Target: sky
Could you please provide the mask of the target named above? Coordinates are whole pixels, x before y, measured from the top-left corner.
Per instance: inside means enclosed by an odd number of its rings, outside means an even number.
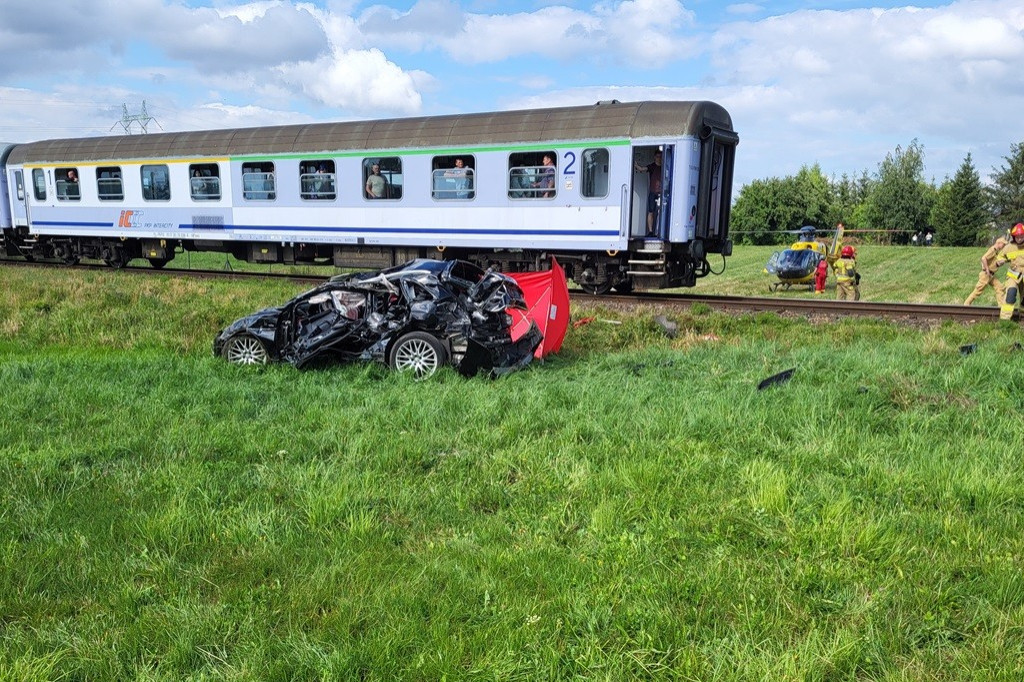
[[[753,180],[791,175],[816,162],[830,178],[874,173],[887,154],[916,140],[924,149],[926,179],[938,182],[954,175],[969,153],[982,181],[1007,164],[1011,144],[1024,143],[1024,2],[1017,0],[920,1],[913,4],[851,0],[792,0],[730,3],[713,0],[467,0],[373,1],[89,0],[55,5],[34,0],[0,0],[0,142],[124,133],[123,115],[149,114],[149,132],[476,112],[586,104],[602,100],[714,100],[729,110],[740,139],[735,177],[737,188]]]

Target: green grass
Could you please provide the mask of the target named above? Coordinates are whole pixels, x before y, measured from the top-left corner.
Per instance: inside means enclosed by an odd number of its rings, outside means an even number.
[[[863,300],[872,301],[947,304],[961,304],[976,285],[983,248],[924,247],[857,245],[858,271],[862,274],[861,291]],[[764,272],[764,266],[772,252],[786,247],[758,246],[737,246],[733,256],[729,258],[721,275],[712,275],[699,280],[694,291],[705,293],[802,298],[815,296],[810,287],[804,286],[769,293],[768,286],[777,278]],[[975,305],[995,306],[995,296],[990,289],[976,301]],[[827,297],[835,296],[835,279],[830,273],[827,289]],[[716,273],[722,270],[721,257],[712,256],[709,260]],[[1005,277],[1005,268],[999,275]]]
[[[857,245],[858,267],[862,275],[862,300],[925,303],[961,304],[974,287],[980,267],[979,259],[985,248],[881,246],[873,245]],[[740,245],[724,265],[720,256],[712,255],[709,260],[714,271],[720,273],[700,279],[692,291],[711,294],[787,297],[814,297],[811,287],[802,286],[770,293],[768,286],[777,279],[764,272],[764,265],[773,252],[786,246],[748,246]],[[173,269],[229,269],[239,271],[331,276],[347,270],[330,267],[251,264],[220,253],[179,254],[167,267]],[[989,290],[974,305],[995,306],[994,294]],[[829,298],[834,296],[835,280],[830,274],[827,290]]]
[[[286,299],[298,288],[277,282],[205,282],[0,269],[6,295],[0,308],[0,618],[0,679],[476,680],[633,679],[730,680],[1018,680],[1024,673],[1024,589],[1019,414],[1024,406],[1018,325],[988,323],[912,328],[870,319],[820,324],[768,314],[730,317],[699,307],[671,315],[682,331],[672,341],[660,334],[649,309],[630,316],[573,305],[573,317],[596,315],[600,320],[571,330],[561,355],[498,381],[464,380],[448,370],[420,384],[376,366],[237,368],[210,356],[211,337],[230,318]],[[758,381],[787,367],[798,367],[791,381],[759,393]],[[978,351],[963,357],[957,348],[976,342]],[[962,272],[927,283],[949,286]]]

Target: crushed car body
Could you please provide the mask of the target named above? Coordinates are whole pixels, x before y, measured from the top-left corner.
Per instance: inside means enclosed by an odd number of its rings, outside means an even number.
[[[345,361],[379,361],[399,370],[413,372],[418,379],[432,375],[440,366],[450,365],[466,377],[485,371],[496,377],[529,364],[543,336],[535,326],[513,342],[511,310],[526,310],[522,291],[512,278],[464,261],[418,259],[390,269],[338,276],[278,307],[265,309],[231,323],[214,339],[213,352],[234,364],[259,364],[280,360],[301,368],[312,361],[329,357]]]

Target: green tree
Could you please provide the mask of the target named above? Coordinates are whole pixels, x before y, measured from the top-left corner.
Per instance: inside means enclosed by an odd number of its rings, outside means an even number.
[[[831,185],[818,164],[802,167],[796,176],[753,181],[741,189],[733,207],[731,217],[731,228],[737,241],[755,244],[778,244],[793,240],[792,232],[805,225],[826,228],[832,227],[833,206],[835,202]]]
[[[819,228],[826,228],[831,227],[834,199],[832,188],[828,179],[822,172],[819,164],[815,163],[812,167],[803,166],[792,180],[792,193],[795,204],[793,208],[797,216],[797,224],[793,225],[788,229],[797,229],[805,225],[812,225]]]
[[[850,177],[845,174],[837,181],[833,180],[831,193],[833,202],[830,213],[829,224],[833,226],[841,222],[849,229],[863,227],[863,208],[876,184],[865,169],[859,178]]]
[[[1007,165],[997,169],[993,169],[992,182],[988,189],[989,204],[998,229],[1004,231],[1018,222],[1024,222],[1024,142],[1011,145],[1011,154],[1005,158]]]
[[[779,243],[782,231],[787,229],[797,218],[790,199],[791,189],[788,185],[793,183],[777,178],[770,178],[763,180],[754,180],[741,189],[732,209],[731,216],[731,230],[738,242],[761,245]]]
[[[985,239],[985,229],[991,218],[985,206],[985,197],[978,173],[973,164],[971,154],[968,154],[951,181],[948,176],[938,190],[937,198],[931,212],[931,222],[935,229],[936,242],[943,245],[956,246],[972,246]]]
[[[900,147],[888,154],[879,167],[877,183],[865,206],[864,218],[869,223],[868,227],[887,231],[895,242],[906,243],[913,232],[928,229],[931,206],[934,200],[935,189],[923,179],[924,159],[923,147],[915,138],[905,150]]]

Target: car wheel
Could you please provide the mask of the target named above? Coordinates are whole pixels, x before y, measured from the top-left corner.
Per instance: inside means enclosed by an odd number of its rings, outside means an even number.
[[[436,337],[424,332],[411,332],[399,338],[394,344],[390,353],[390,366],[400,372],[413,372],[417,380],[424,379],[435,373],[437,369],[447,361],[446,352],[443,345]]]
[[[238,334],[228,339],[223,348],[222,355],[229,363],[242,365],[261,364],[267,364],[269,357],[266,348],[261,340],[249,334]]]

